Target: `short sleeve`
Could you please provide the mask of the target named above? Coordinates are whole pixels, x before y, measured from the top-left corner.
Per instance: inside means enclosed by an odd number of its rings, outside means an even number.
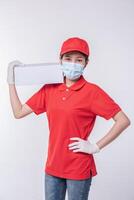
[[[44,86],[40,88],[40,90],[36,92],[33,96],[28,99],[25,103],[26,104],[32,109],[34,113],[38,115],[39,114],[44,113],[42,112],[46,112],[46,91],[45,84]]]
[[[121,108],[103,89],[98,86],[97,85],[96,89],[91,105],[91,111],[96,115],[98,115],[106,119],[107,120],[114,116],[116,114],[120,111],[121,111]]]

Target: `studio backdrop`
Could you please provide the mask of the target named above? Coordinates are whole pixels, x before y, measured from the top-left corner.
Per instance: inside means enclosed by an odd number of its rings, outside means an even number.
[[[8,63],[17,59],[24,63],[34,63],[59,62],[59,52],[62,42],[69,37],[78,37],[85,38],[89,44],[91,52],[89,59],[89,63],[84,72],[84,76],[87,81],[95,83],[101,86],[120,105],[131,121],[131,126],[120,135],[115,141],[104,148],[100,153],[95,155],[95,159],[98,173],[93,179],[90,195],[91,200],[134,200],[134,189],[133,191],[134,179],[133,173],[134,165],[134,145],[133,114],[134,91],[133,93],[134,78],[133,73],[134,59],[134,2],[131,0],[104,0],[100,1],[96,0],[75,1],[55,0],[26,0],[20,1],[0,0],[0,200],[40,200],[44,199],[44,170],[47,153],[49,132],[47,118],[45,113],[37,116],[34,113],[22,119],[15,119],[12,112],[9,98],[8,85],[6,80]],[[113,124],[113,120],[105,120],[97,116],[96,125],[91,134],[91,139],[95,142],[107,133]],[[33,85],[31,86],[17,86],[17,90],[20,98],[23,103],[43,85]]]

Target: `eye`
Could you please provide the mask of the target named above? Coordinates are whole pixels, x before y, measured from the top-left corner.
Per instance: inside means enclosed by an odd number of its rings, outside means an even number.
[[[83,60],[81,59],[76,60],[79,62],[83,62]]]
[[[69,61],[72,60],[68,57],[63,60]]]

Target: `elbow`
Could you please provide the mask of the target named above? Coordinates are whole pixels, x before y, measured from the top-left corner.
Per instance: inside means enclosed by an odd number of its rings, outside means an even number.
[[[127,127],[131,125],[131,122],[129,118],[128,117],[126,121]]]
[[[118,113],[114,116],[113,120],[114,118],[115,122],[117,122],[123,126],[124,128],[128,128],[126,127],[130,126],[131,122],[127,115],[123,112],[122,111]]]
[[[14,113],[14,117],[15,119],[19,119],[23,117],[18,113]]]
[[[129,118],[128,117],[124,117],[126,118],[122,119],[121,123],[122,123],[125,129],[129,126],[130,126],[131,122]]]
[[[14,117],[16,119],[20,119],[21,117],[15,114]]]

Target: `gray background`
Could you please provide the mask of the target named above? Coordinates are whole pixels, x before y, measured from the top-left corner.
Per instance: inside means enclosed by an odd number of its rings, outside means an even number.
[[[46,0],[29,0],[17,1],[1,0],[0,3],[0,95],[0,200],[42,200],[44,197],[43,191],[44,175],[43,171],[47,153],[49,130],[46,115],[43,114],[39,116],[32,114],[20,120],[14,119],[9,101],[8,86],[6,82],[7,66],[10,61],[17,59],[25,63],[52,62],[58,62],[60,47],[63,41],[69,37],[76,36],[84,38],[89,42],[91,50],[90,62],[84,73],[85,78],[89,81],[98,84],[111,95],[129,117],[131,120],[131,126],[116,140],[95,156],[98,174],[93,180],[90,194],[91,200],[116,200],[120,199],[125,200],[134,200],[134,194],[133,188],[134,182],[133,176],[134,162],[134,156],[132,124],[133,118],[133,83],[134,49],[133,45],[134,27],[134,2],[131,0],[112,0],[92,1],[88,0],[82,1]],[[105,120],[98,117],[91,136],[92,141],[96,141],[106,134],[113,124],[113,120]],[[17,87],[19,96],[23,103],[36,91],[42,86],[34,86]]]

